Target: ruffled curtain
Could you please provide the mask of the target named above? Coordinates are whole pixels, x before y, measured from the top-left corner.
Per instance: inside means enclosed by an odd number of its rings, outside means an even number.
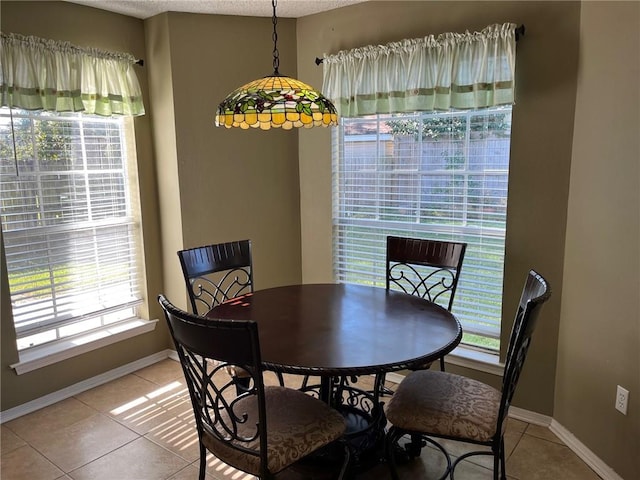
[[[129,54],[102,51],[97,49],[76,47],[67,42],[58,42],[35,37],[1,33],[0,49],[0,83],[1,105],[30,110],[42,110],[58,112],[81,112],[105,116],[122,115],[138,116],[145,113],[140,86],[134,70],[135,58]]]
[[[368,46],[325,56],[323,62],[323,92],[336,106],[341,117],[353,117],[381,113],[404,113],[418,111],[442,111],[454,109],[472,109],[510,104],[514,103],[515,71],[515,23],[488,26],[480,32],[459,34],[448,33],[416,39],[409,39],[380,46]]]

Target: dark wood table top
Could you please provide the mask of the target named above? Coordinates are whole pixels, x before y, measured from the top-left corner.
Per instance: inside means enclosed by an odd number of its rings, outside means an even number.
[[[258,323],[263,364],[270,370],[288,373],[318,375],[346,375],[369,374],[394,371],[435,360],[448,353],[458,345],[462,336],[462,329],[457,319],[446,309],[421,298],[381,288],[344,284],[307,284],[279,287],[256,291],[214,307],[206,316],[212,318],[254,320]]]

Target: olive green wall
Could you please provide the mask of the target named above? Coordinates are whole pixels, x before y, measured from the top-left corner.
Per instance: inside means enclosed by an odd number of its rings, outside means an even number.
[[[640,2],[585,2],[582,7],[579,75],[568,209],[564,279],[554,411],[554,418],[623,477],[630,480],[640,478]],[[613,409],[617,384],[630,390],[627,417]]]
[[[512,22],[526,25],[526,34],[517,45],[516,76],[516,101],[513,118],[506,247],[502,348],[507,348],[509,330],[526,274],[533,267],[547,278],[553,290],[552,299],[545,305],[515,400],[516,406],[548,415],[553,413],[554,387],[560,307],[567,203],[575,102],[578,53],[580,4],[575,2],[395,2],[369,2],[300,19],[298,23],[298,69],[300,78],[313,84],[322,85],[322,70],[312,62],[315,57],[365,45],[377,44],[451,31],[479,30],[492,23]],[[331,144],[329,131],[316,130],[300,136],[300,152],[303,271],[304,282],[332,281],[331,219]],[[466,370],[466,374],[477,376],[477,372]],[[497,386],[500,379],[494,377],[492,383]]]
[[[145,54],[150,96],[150,116],[153,127],[153,137],[154,156],[157,167],[157,182],[159,195],[158,206],[161,220],[162,260],[161,264],[165,279],[169,279],[163,287],[162,293],[183,309],[187,307],[185,285],[171,279],[180,279],[182,275],[181,269],[175,253],[184,248],[178,168],[176,138],[177,138],[174,106],[173,81],[171,62],[170,36],[168,32],[168,15],[159,15],[151,19],[145,21],[146,54]],[[174,252],[172,257],[165,252]]]
[[[151,65],[150,86],[161,198],[160,203],[164,242],[165,293],[178,305],[187,308],[186,295],[176,251],[200,245],[249,238],[252,242],[255,289],[301,282],[300,222],[298,166],[298,139],[295,132],[227,129],[213,126],[217,105],[233,90],[250,81],[272,73],[272,22],[270,18],[245,17],[168,13],[146,20],[147,40],[147,55],[152,62],[159,55],[162,66]],[[281,73],[295,76],[296,51],[294,19],[278,19],[278,44]]]
[[[164,322],[160,322],[154,331],[18,376],[9,366],[18,361],[6,270],[3,262],[0,277],[2,285],[0,310],[2,327],[0,372],[1,390],[0,402],[2,410],[14,407],[139,359],[169,348],[170,344]],[[145,58],[145,46],[143,22],[137,19],[63,2],[15,2],[1,1],[0,6],[1,32],[31,35],[109,50],[129,52],[138,58]],[[151,300],[141,313],[146,318],[161,319],[161,310],[154,299],[162,288],[161,247],[157,202],[156,167],[152,153],[150,115],[135,118],[135,128],[142,217],[146,286],[142,293]],[[137,73],[144,96],[145,106],[150,105],[147,89],[147,76],[145,68],[137,68]]]

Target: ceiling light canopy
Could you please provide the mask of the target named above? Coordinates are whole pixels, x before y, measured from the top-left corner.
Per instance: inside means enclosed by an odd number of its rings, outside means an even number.
[[[334,105],[320,93],[305,83],[279,73],[279,53],[277,47],[277,33],[276,0],[272,0],[273,12],[273,74],[246,84],[230,93],[218,106],[215,122],[215,126],[238,127],[243,129],[258,128],[265,130],[272,128],[281,128],[288,130],[294,127],[334,126],[338,124],[338,116]]]

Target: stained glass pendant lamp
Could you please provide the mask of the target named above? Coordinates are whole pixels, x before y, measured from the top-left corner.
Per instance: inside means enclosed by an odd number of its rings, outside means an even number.
[[[279,74],[279,53],[277,47],[277,33],[276,0],[272,0],[273,12],[272,22],[273,26],[273,74],[246,84],[229,94],[218,106],[215,122],[215,126],[238,127],[243,129],[256,128],[267,130],[274,128],[281,128],[287,130],[297,127],[310,128],[316,126],[334,126],[338,124],[338,117],[335,106],[319,92],[312,87],[298,80]]]

